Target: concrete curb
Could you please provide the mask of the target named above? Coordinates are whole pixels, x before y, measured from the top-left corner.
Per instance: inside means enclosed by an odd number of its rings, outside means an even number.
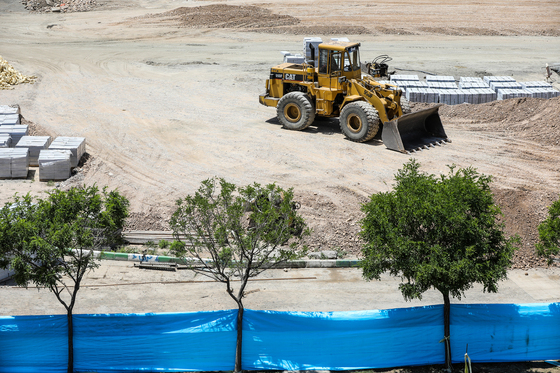
[[[131,261],[136,262],[159,263],[169,263],[186,264],[185,260],[181,258],[171,257],[167,256],[149,255],[126,253],[104,252],[95,251],[93,254],[103,260]],[[318,260],[299,260],[287,262],[274,267],[276,268],[343,268],[358,267],[362,261],[355,259],[345,259],[335,260],[322,259]]]

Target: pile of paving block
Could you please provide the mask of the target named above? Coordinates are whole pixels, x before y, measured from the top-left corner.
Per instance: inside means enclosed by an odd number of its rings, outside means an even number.
[[[453,76],[426,76],[425,81],[420,81],[417,75],[392,75],[389,81],[378,81],[382,83],[396,84],[404,92],[407,99],[412,102],[440,103],[449,105],[464,104],[462,103],[476,104],[521,97],[550,98],[560,96],[560,92],[553,88],[551,84],[544,81],[517,82],[512,77],[506,76],[462,77],[457,82]]]
[[[28,136],[29,130],[28,125],[21,124],[21,116],[19,106],[0,105],[0,178],[27,178],[30,167],[39,167],[39,180],[43,181],[58,180],[67,180],[71,175],[71,170],[77,166],[86,149],[85,137],[58,137],[52,141],[51,136]]]

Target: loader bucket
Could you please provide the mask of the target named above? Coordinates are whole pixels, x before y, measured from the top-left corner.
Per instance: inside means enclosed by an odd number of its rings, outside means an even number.
[[[446,142],[452,142],[448,138],[444,130],[438,111],[441,104],[434,107],[404,115],[394,120],[384,123],[381,136],[383,142],[387,148],[408,154],[412,151],[416,151],[437,145],[441,145]]]

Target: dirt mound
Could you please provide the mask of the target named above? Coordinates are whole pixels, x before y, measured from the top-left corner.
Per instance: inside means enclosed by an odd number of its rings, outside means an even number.
[[[521,240],[520,247],[515,253],[512,268],[526,269],[547,266],[546,260],[537,256],[535,249],[535,245],[538,241],[538,232],[537,227],[547,216],[548,208],[559,196],[558,194],[548,193],[538,190],[517,190],[493,188],[494,198],[495,203],[500,206],[502,211],[505,225],[505,230],[508,235],[518,235]]]
[[[175,24],[179,27],[198,28],[225,28],[256,29],[295,25],[299,23],[299,19],[291,16],[275,14],[271,11],[257,6],[237,6],[221,4],[193,7],[181,7],[167,12],[156,14],[151,14],[135,19],[140,21],[154,19],[167,23]]]
[[[257,31],[261,33],[280,34],[305,35],[305,36],[312,35],[351,35],[374,34],[375,32],[362,26],[284,26],[280,27],[276,27],[264,28],[250,31]]]
[[[474,105],[465,104],[450,106],[443,106],[440,110],[440,115],[444,117],[464,120],[470,130],[498,132],[505,136],[534,141],[543,145],[560,146],[560,97],[550,99],[526,98],[519,98]]]

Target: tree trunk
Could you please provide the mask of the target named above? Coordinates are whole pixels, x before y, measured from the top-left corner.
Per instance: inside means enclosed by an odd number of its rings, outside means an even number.
[[[445,357],[445,365],[446,369],[450,372],[452,371],[452,363],[450,343],[450,303],[449,292],[443,293],[444,301],[444,339],[446,352]]]
[[[72,309],[68,309],[67,311],[68,335],[68,363],[67,372],[69,373],[73,373],[73,326]]]
[[[244,308],[242,303],[238,302],[237,328],[236,356],[235,359],[235,368],[234,373],[238,373],[242,372],[242,327]]]

